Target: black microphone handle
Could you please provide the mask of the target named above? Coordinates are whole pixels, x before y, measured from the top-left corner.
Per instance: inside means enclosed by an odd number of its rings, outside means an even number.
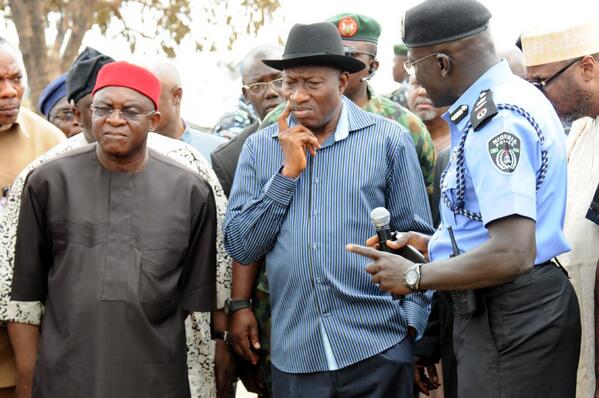
[[[377,235],[379,239],[380,250],[386,252],[393,253],[393,250],[387,247],[386,242],[388,240],[393,240],[394,238],[392,234],[388,225],[387,226],[381,227],[377,227],[376,230]]]

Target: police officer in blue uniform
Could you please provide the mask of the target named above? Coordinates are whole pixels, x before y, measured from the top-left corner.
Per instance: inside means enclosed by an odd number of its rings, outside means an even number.
[[[505,61],[497,58],[488,25],[491,14],[476,0],[427,0],[405,13],[403,42],[410,48],[406,68],[426,90],[436,107],[452,105],[444,116],[451,129],[452,155],[441,181],[442,200],[440,206],[442,224],[432,237],[407,232],[388,246],[398,249],[408,244],[428,255],[430,263],[415,264],[400,256],[350,244],[348,250],[370,257],[374,262],[367,267],[374,283],[397,296],[424,289],[437,289],[450,298],[454,306],[454,347],[458,364],[458,397],[465,398],[549,397],[556,398],[575,397],[577,368],[580,349],[580,317],[576,295],[565,272],[551,260],[570,249],[562,233],[566,196],[566,163],[565,136],[559,120],[551,105],[539,90],[513,74]]]

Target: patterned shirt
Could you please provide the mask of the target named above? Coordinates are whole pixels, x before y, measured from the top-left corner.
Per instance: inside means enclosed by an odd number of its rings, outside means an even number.
[[[398,104],[403,107],[408,107],[408,101],[407,99],[410,86],[407,79],[400,83],[400,87],[395,90],[388,95],[388,98],[392,101]]]
[[[362,243],[376,232],[368,215],[374,207],[386,206],[392,215],[391,226],[394,230],[431,232],[431,219],[426,192],[414,148],[406,130],[391,120],[363,111],[345,97],[342,114],[335,133],[325,140],[316,157],[309,156],[308,166],[296,180],[288,179],[279,173],[283,159],[276,124],[249,137],[241,154],[230,198],[230,204],[224,225],[226,249],[242,265],[264,258],[270,289],[272,308],[272,364],[284,372],[301,373],[324,371],[331,368],[324,351],[327,339],[337,367],[343,368],[375,355],[405,339],[408,326],[413,326],[420,335],[426,325],[430,301],[430,294],[413,293],[397,301],[373,284],[364,269],[368,261],[345,250],[347,243]],[[345,114],[347,119],[346,129],[340,128]]]
[[[235,110],[225,113],[214,126],[212,132],[215,135],[229,139],[231,139],[239,134],[246,127],[259,120],[259,119],[251,104],[247,102],[243,96],[238,99],[238,104]]]
[[[362,110],[386,117],[397,122],[408,130],[415,146],[419,164],[424,178],[426,187],[428,192],[432,194],[432,188],[435,159],[435,151],[431,136],[423,122],[415,115],[406,108],[382,96],[375,95],[371,88],[368,88],[369,101]],[[286,105],[285,102],[278,106],[265,117],[259,128],[264,128],[276,122]]]
[[[78,134],[65,141],[31,163],[20,173],[11,187],[7,205],[7,211],[0,223],[0,321],[16,322],[40,325],[44,307],[38,302],[20,302],[10,301],[17,227],[21,200],[21,195],[27,175],[34,169],[43,163],[67,151],[87,145],[83,134]],[[227,205],[227,201],[216,176],[202,155],[185,143],[150,132],[148,136],[148,146],[158,151],[198,172],[211,186],[216,202],[218,227],[217,234],[217,307],[222,309],[226,298],[230,296],[231,276],[231,260],[224,248],[224,242],[221,227]],[[210,335],[210,313],[195,312],[186,319],[186,331],[188,350],[188,370],[192,397],[216,397],[216,389],[213,369],[214,345]]]

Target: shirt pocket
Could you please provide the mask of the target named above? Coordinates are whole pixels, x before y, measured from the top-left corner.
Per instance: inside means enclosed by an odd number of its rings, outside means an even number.
[[[165,232],[165,236],[170,238],[162,240],[162,245],[156,242],[152,245],[143,245],[147,247],[142,252],[140,275],[140,290],[139,288],[140,299],[142,303],[156,304],[176,301],[179,297],[178,286],[182,271],[182,265],[187,244],[187,239],[184,234],[179,234],[178,239],[173,239],[173,234],[169,232]]]

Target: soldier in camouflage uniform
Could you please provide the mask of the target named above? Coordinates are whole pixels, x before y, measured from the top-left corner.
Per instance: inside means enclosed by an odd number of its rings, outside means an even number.
[[[394,81],[400,84],[400,87],[392,92],[388,97],[390,100],[404,107],[408,107],[409,76],[407,74],[403,66],[404,63],[407,59],[407,47],[403,44],[396,44],[394,47],[394,55],[393,77]]]
[[[238,135],[243,130],[250,125],[259,120],[251,104],[246,101],[243,94],[239,99],[236,109],[223,115],[215,125],[212,130],[212,134],[226,138],[231,139]]]
[[[382,96],[376,95],[367,82],[374,74],[380,65],[376,57],[378,37],[381,31],[380,25],[373,19],[362,15],[346,13],[327,19],[338,27],[346,49],[346,54],[355,57],[368,66],[364,70],[351,74],[345,94],[355,103],[365,110],[394,120],[409,130],[415,146],[426,187],[428,192],[432,193],[433,174],[435,159],[435,149],[430,135],[423,122],[415,115],[406,108]],[[260,126],[261,129],[276,122],[285,107],[284,102],[267,115]]]

